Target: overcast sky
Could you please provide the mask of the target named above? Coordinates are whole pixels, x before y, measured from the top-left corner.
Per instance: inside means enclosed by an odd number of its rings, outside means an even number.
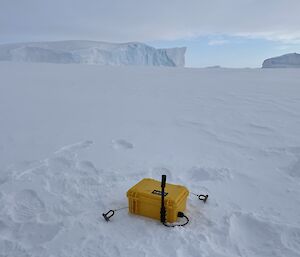
[[[215,47],[227,46],[238,39],[249,43],[248,40],[267,41],[279,49],[287,48],[298,49],[300,44],[300,0],[169,0],[84,0],[0,0],[0,43],[27,41],[37,41],[75,39],[82,39],[119,42],[132,41],[153,42],[154,45],[162,45],[171,46],[175,43],[189,45],[199,41],[199,48],[205,40],[207,47]]]

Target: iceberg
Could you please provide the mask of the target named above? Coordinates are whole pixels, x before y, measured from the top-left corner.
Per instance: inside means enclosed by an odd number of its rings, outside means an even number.
[[[290,53],[281,56],[267,59],[263,62],[262,67],[263,68],[300,68],[300,54],[296,53]]]
[[[157,49],[140,42],[120,43],[113,43],[90,41],[70,40],[72,41],[41,42],[29,43],[20,43],[0,45],[0,61],[29,62],[60,63],[98,64],[99,65],[122,66],[126,65],[147,66],[159,66],[180,67],[184,67],[185,63],[185,57],[186,47],[163,49]]]

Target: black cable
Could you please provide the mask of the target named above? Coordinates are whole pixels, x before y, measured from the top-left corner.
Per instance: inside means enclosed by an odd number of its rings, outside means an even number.
[[[162,224],[167,227],[171,227],[182,226],[180,227],[187,225],[189,222],[189,218],[182,212],[178,212],[178,217],[183,218],[183,216],[186,220],[186,222],[182,224],[172,224],[164,223]]]
[[[167,227],[185,226],[189,222],[189,218],[182,212],[178,212],[177,216],[181,218],[183,218],[183,216],[186,220],[186,222],[182,224],[172,224],[166,223],[166,209],[164,203],[165,192],[166,180],[166,175],[162,175],[161,186],[161,203],[160,216],[160,220],[163,225]]]

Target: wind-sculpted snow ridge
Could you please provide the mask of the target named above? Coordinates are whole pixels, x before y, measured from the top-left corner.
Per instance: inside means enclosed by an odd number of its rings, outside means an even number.
[[[0,45],[0,61],[33,62],[58,63],[72,63],[93,64],[117,66],[126,65],[155,66],[183,67],[185,64],[185,55],[186,47],[165,49],[157,49],[142,43],[135,42],[118,44],[116,43],[96,42],[92,41],[59,41],[57,42],[47,42],[23,43]]]
[[[300,68],[300,54],[296,53],[289,53],[291,54],[286,54],[281,56],[267,59],[263,62],[262,67],[263,68]]]

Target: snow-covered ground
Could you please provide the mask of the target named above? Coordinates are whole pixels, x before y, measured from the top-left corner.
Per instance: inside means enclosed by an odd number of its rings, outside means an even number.
[[[114,67],[76,65],[0,63],[0,256],[72,257],[113,256],[199,256],[224,257],[247,256],[251,257],[300,256],[300,70],[286,69],[251,70]],[[101,214],[109,210],[127,206],[126,191],[142,178],[149,177],[160,180],[161,174],[167,174],[167,182],[185,185],[193,193],[209,193],[208,203],[204,204],[191,194],[188,200],[186,213],[191,222],[183,228],[166,228],[155,220],[128,214],[126,209],[116,213],[111,222],[105,222]]]

